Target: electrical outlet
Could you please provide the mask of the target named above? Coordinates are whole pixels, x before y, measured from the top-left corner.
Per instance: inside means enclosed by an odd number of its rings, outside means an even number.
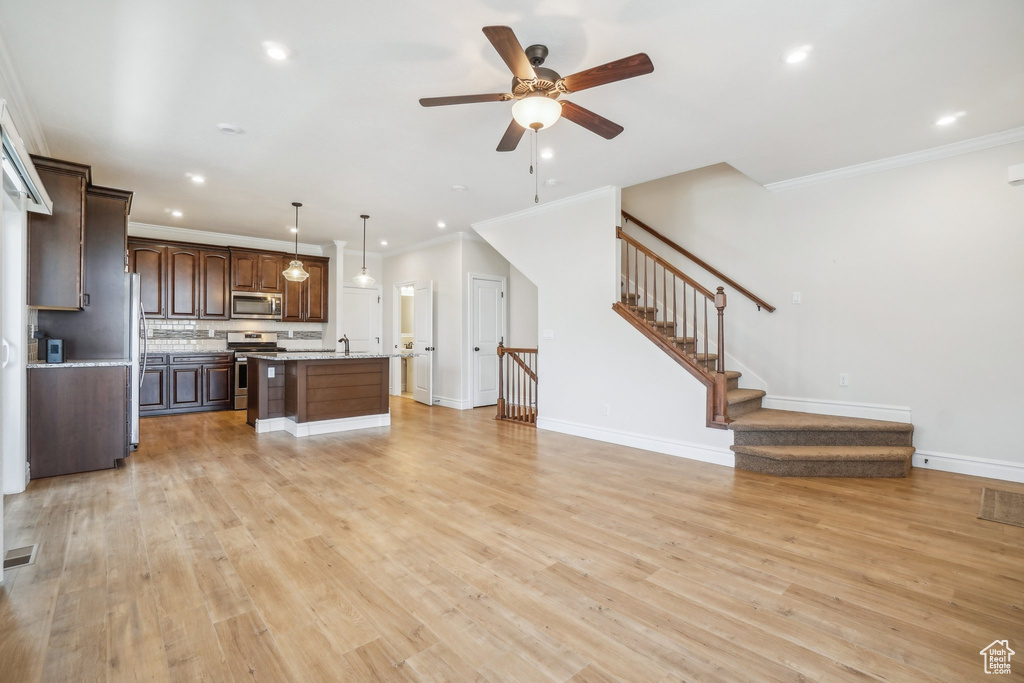
[[[542,332],[542,339],[550,340],[554,338],[554,331],[551,329],[544,329]]]
[[[610,414],[610,405],[608,404],[604,404],[603,407],[603,412],[605,416],[609,416]]]
[[[268,368],[268,375],[267,373],[268,378],[275,378],[276,374],[276,368],[272,366],[271,366],[269,367]]]
[[[288,330],[288,336],[289,338],[293,338],[294,334],[294,331],[292,330]]]
[[[213,338],[215,335],[215,331],[212,329],[208,329],[208,336],[209,338]]]
[[[792,292],[792,304],[797,305],[802,303],[802,299],[801,292]]]
[[[839,373],[839,386],[844,387],[849,386],[849,375],[845,373]]]

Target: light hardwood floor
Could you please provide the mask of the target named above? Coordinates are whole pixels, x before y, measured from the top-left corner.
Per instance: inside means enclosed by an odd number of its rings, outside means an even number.
[[[395,399],[392,428],[299,439],[281,433],[255,436],[239,411],[143,419],[144,444],[125,469],[33,481],[27,492],[5,498],[8,547],[41,542],[37,564],[8,572],[0,598],[0,676],[4,681],[173,680],[245,681],[476,680],[506,681],[853,680],[983,680],[981,647],[1006,637],[1020,654],[1014,679],[1024,673],[1024,529],[975,519],[982,480],[916,469],[908,480],[780,479],[494,422],[490,408],[459,412]]]

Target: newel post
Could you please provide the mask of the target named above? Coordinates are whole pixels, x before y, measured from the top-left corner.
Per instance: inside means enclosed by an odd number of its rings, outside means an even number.
[[[724,344],[724,310],[726,306],[726,295],[723,287],[718,287],[714,299],[714,303],[718,313],[717,371],[714,384],[714,421],[722,425],[726,424],[730,421],[727,415],[727,381],[724,364],[725,351]]]
[[[499,341],[497,348],[497,354],[499,362],[498,373],[499,392],[496,406],[497,412],[496,419],[500,420],[505,417],[505,404],[503,380],[504,373],[503,369],[504,359],[504,350],[503,341]]]
[[[717,364],[717,373],[724,373],[724,310],[726,306],[726,295],[722,286],[717,288],[714,300],[715,306],[718,312],[718,338],[717,349],[718,353]]]

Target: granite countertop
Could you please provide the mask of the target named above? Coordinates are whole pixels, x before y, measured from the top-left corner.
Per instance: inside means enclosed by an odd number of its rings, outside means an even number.
[[[268,360],[338,360],[355,359],[380,358],[389,358],[409,356],[420,354],[408,353],[375,354],[361,353],[353,353],[347,356],[343,353],[305,352],[298,351],[294,352],[274,353],[250,353],[247,357]]]
[[[114,367],[119,366],[126,367],[131,365],[131,359],[104,359],[100,360],[71,360],[61,363],[47,363],[41,360],[32,361],[26,364],[27,369],[54,368],[77,368],[100,367]]]

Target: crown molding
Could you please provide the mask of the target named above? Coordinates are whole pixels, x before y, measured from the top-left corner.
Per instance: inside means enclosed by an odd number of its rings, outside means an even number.
[[[10,96],[7,106],[8,110],[12,112],[12,117],[29,149],[32,153],[44,156],[51,156],[39,120],[30,104],[13,65],[13,62],[7,49],[8,42],[5,37],[3,26],[0,23],[0,81]]]
[[[129,222],[128,231],[129,236],[204,244],[215,246],[228,246],[280,252],[295,252],[294,242],[263,238],[259,238],[200,230],[135,222]],[[323,248],[319,245],[298,243],[298,253],[313,256],[323,256]]]
[[[489,227],[493,224],[500,224],[509,220],[538,215],[557,210],[570,206],[606,197],[615,197],[619,189],[615,186],[605,186],[599,188],[553,201],[533,207],[471,224],[472,229]]]
[[[1024,141],[1024,126],[1013,129],[933,148],[795,178],[764,185],[765,189],[773,193],[781,192],[911,165],[922,163],[1017,142]]]
[[[381,253],[382,258],[387,258],[453,241],[476,241],[485,242],[483,238],[474,232],[466,231],[462,231],[437,237],[405,247],[399,248]]]

